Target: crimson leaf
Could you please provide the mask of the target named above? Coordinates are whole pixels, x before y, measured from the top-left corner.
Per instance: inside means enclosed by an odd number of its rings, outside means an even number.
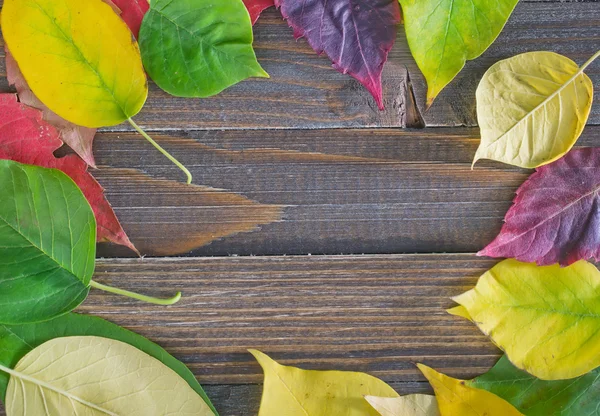
[[[483,256],[513,258],[525,262],[535,262],[539,265],[550,265],[558,262],[562,265],[568,265],[582,259],[600,259],[600,148],[585,148],[572,151],[563,158],[550,164],[538,168],[518,190],[514,203],[506,215],[504,227],[494,241],[478,254]]]
[[[260,16],[263,11],[268,8],[274,6],[274,0],[243,0],[244,3],[249,12],[251,19],[253,26]]]
[[[381,74],[385,63],[396,38],[397,26],[400,21],[400,8],[398,0],[275,0],[276,6],[280,8],[283,15],[293,29],[295,38],[305,37],[313,49],[319,54],[326,53],[333,62],[333,67],[344,74],[349,73],[368,89],[375,99],[380,109],[384,108],[382,94]]]

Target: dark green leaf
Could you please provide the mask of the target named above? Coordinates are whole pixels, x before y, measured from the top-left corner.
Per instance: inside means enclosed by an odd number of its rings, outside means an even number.
[[[100,318],[71,313],[47,322],[14,326],[0,326],[0,363],[13,369],[20,359],[32,350],[49,340],[60,337],[77,336],[97,336],[116,340],[127,343],[154,357],[172,369],[188,383],[206,402],[216,415],[216,411],[200,385],[187,367],[156,344],[141,336]],[[4,399],[9,378],[8,374],[0,372],[0,395]]]
[[[60,171],[22,164],[7,160],[0,160],[0,193],[2,200],[0,207],[0,323],[15,324],[44,321],[67,313],[84,301],[89,291],[89,285],[94,269],[96,242],[96,222],[91,208],[81,191],[69,177]]]
[[[515,367],[504,355],[489,372],[466,383],[473,387],[486,390],[497,395],[510,403],[526,416],[585,416],[598,414],[598,404],[600,400],[600,368],[574,379],[555,381],[543,381]]]
[[[253,36],[249,14],[241,0],[153,0],[141,26],[139,40],[144,65],[150,76],[160,88],[173,95],[184,97],[207,97],[217,94],[226,88],[250,77],[269,77],[257,62],[252,46]]]

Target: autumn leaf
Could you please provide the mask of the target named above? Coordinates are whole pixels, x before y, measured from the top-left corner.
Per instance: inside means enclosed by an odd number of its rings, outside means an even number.
[[[265,374],[264,384],[259,416],[305,416],[309,414],[313,416],[377,416],[378,414],[364,399],[364,395],[369,395],[385,397],[398,397],[397,393],[389,386],[381,380],[363,373],[335,371],[325,371],[303,370],[298,368],[285,366],[279,364],[266,355],[256,350],[250,350],[261,366]]]
[[[91,128],[116,125],[127,121],[157,149],[184,172],[191,184],[192,177],[188,170],[141,129],[132,119],[142,108],[148,95],[147,79],[142,63],[139,48],[127,26],[109,5],[100,0],[5,0],[0,18],[4,39],[32,91],[38,99],[56,114],[74,124]]]
[[[465,308],[474,323],[502,349],[516,366],[543,380],[558,380],[578,377],[600,366],[600,273],[592,263],[580,261],[562,269],[559,265],[539,266],[510,259],[500,263],[481,276],[475,288],[453,299]]]
[[[83,159],[89,166],[96,167],[92,149],[93,140],[96,133],[96,129],[76,125],[64,119],[53,112],[38,99],[29,87],[25,79],[20,71],[16,62],[5,45],[6,63],[6,71],[9,84],[14,86],[18,94],[20,102],[28,106],[38,109],[42,111],[44,120],[59,130],[61,139]]]
[[[563,265],[569,265],[581,259],[593,259],[600,262],[600,213],[597,208],[600,202],[598,194],[600,187],[600,148],[585,148],[571,151],[566,156],[551,164],[538,168],[518,190],[514,203],[506,215],[505,222],[500,233],[495,240],[478,254],[483,256],[513,258],[526,262],[535,262],[539,265],[550,265],[556,263]]]
[[[531,52],[518,55],[496,63],[485,74],[477,89],[477,117],[481,132],[481,143],[474,158],[473,164],[482,159],[490,159],[525,168],[533,168],[550,163],[560,158],[572,148],[583,130],[591,110],[593,98],[593,84],[587,75],[583,72],[600,54],[596,54],[581,67],[571,60],[561,55],[550,52]]]
[[[400,0],[408,43],[412,54],[425,77],[428,85],[427,102],[429,107],[441,91],[462,69],[467,61],[479,57],[494,41],[500,33],[519,0],[497,0],[493,4],[485,0]]]
[[[149,4],[148,0],[111,0],[120,10],[120,15],[130,29],[134,36],[138,38],[140,27],[144,17],[149,8]]]
[[[46,322],[12,326],[0,325],[0,363],[6,367],[12,368],[28,353],[46,342],[58,337],[89,336],[102,337],[124,342],[157,359],[170,368],[186,381],[193,390],[203,399],[216,415],[216,411],[192,372],[182,363],[168,353],[158,345],[139,335],[98,317],[73,313],[70,313]],[[9,375],[0,371],[0,399],[5,400],[7,387],[9,380]]]
[[[53,153],[62,146],[58,131],[42,119],[42,112],[17,102],[15,94],[0,94],[0,159],[9,159],[23,163],[59,169],[71,177],[79,187],[92,207],[98,226],[97,237],[99,241],[107,241],[126,246],[137,253],[136,249],[125,233],[112,208],[104,196],[104,190],[100,185],[87,171],[87,165],[77,155],[68,155],[62,158],[56,158]]]
[[[160,416],[168,414],[203,416],[212,416],[213,412],[199,395],[174,371],[157,359],[124,342],[93,336],[73,336],[53,339],[27,353],[12,369],[0,364],[0,371],[10,374],[6,397],[6,411],[11,415],[75,414],[98,415],[131,415]]]
[[[431,368],[418,363],[418,367],[431,384],[435,392],[438,405],[441,416],[521,416],[522,414],[509,403],[497,396],[487,391],[479,389],[466,385],[465,381],[452,378],[443,374],[439,373]]]
[[[249,12],[251,18],[252,24],[255,24],[259,17],[262,12],[266,9],[275,5],[273,0],[243,0],[244,3]]]
[[[576,416],[596,414],[598,409],[598,392],[600,388],[600,369],[594,370],[577,378],[569,380],[549,381],[540,380],[511,364],[507,357],[503,356],[493,368],[485,374],[465,383],[469,386],[489,391],[509,402],[520,411],[529,416]]]
[[[400,8],[397,0],[360,0],[352,2],[345,0],[316,1],[312,0],[275,0],[276,6],[280,8],[283,15],[293,29],[295,38],[305,37],[310,45],[319,55],[325,53],[333,62],[334,68],[344,74],[348,73],[366,87],[373,96],[380,109],[384,109],[381,74],[389,52],[394,44],[397,32],[397,26],[400,21]]]
[[[414,394],[393,398],[370,396],[365,397],[369,404],[378,411],[381,416],[438,416],[440,415],[436,399],[434,396],[419,394]]]
[[[258,63],[252,46],[253,38],[252,28],[248,13],[241,0],[233,0],[216,2],[204,0],[153,0],[141,26],[139,40],[144,66],[152,79],[160,88],[173,95],[183,97],[208,97],[219,93],[225,89],[249,77],[269,77]]]

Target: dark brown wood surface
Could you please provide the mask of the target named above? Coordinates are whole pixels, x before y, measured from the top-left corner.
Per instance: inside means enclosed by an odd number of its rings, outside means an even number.
[[[473,255],[497,234],[515,191],[531,172],[483,160],[471,171],[471,161],[479,141],[475,112],[475,88],[486,69],[499,60],[525,51],[548,50],[564,54],[580,64],[600,48],[600,4],[596,2],[521,1],[496,43],[479,59],[469,62],[427,113],[423,108],[426,85],[408,50],[402,26],[384,73],[386,111],[378,111],[371,97],[356,81],[333,70],[327,57],[317,57],[304,40],[294,41],[291,30],[275,10],[268,10],[255,28],[257,55],[272,79],[246,81],[213,98],[202,100],[173,98],[152,85],[146,108],[135,118],[156,140],[190,168],[196,186],[183,186],[181,173],[126,124],[101,130],[93,147],[100,169],[94,171],[130,238],[147,258],[136,258],[126,249],[101,243],[95,280],[162,297],[181,289],[185,298],[177,305],[163,309],[94,291],[78,312],[101,316],[150,338],[190,366],[223,416],[256,415],[261,393],[261,370],[245,349],[257,347],[283,363],[309,368],[366,371],[390,383],[399,393],[432,392],[413,364],[420,361],[456,377],[468,378],[488,370],[500,353],[471,323],[444,313],[453,304],[450,298],[470,288],[480,274],[496,262]],[[600,101],[598,97],[578,146],[600,146]],[[599,94],[600,60],[587,70]],[[6,80],[4,61],[0,50],[0,91],[11,91]]]

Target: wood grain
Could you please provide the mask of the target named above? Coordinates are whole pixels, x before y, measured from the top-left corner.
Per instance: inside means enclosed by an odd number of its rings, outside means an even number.
[[[581,64],[597,50],[600,44],[600,8],[596,2],[520,2],[503,32],[491,48],[479,59],[469,62],[461,73],[440,96],[432,108],[425,114],[423,107],[426,88],[423,78],[410,54],[402,26],[383,76],[386,111],[380,112],[367,91],[351,78],[335,71],[326,57],[317,57],[304,40],[294,41],[291,30],[275,9],[267,10],[255,28],[255,46],[259,60],[271,75],[269,80],[249,80],[227,90],[218,96],[202,100],[171,97],[152,84],[149,99],[143,111],[135,119],[149,130],[316,128],[397,127],[416,126],[420,124],[408,84],[409,74],[423,118],[429,126],[472,126],[476,124],[475,109],[475,89],[484,71],[497,61],[525,51],[548,50],[564,54]],[[600,64],[596,63],[587,71],[597,90],[600,85]],[[600,124],[600,106],[597,98],[590,117],[590,124]],[[0,59],[0,89],[7,90],[5,75],[4,59]],[[132,130],[129,125],[121,125],[111,130]]]
[[[267,206],[282,206],[282,220],[261,226],[256,232],[234,235],[191,252],[195,255],[362,254],[417,252],[476,252],[492,240],[498,232],[518,186],[527,178],[529,172],[497,163],[482,161],[472,172],[470,164],[479,141],[477,129],[449,129],[404,130],[398,129],[231,131],[184,132],[173,135],[154,134],[157,140],[190,168],[196,183],[234,193]],[[93,173],[107,190],[107,195],[134,244],[146,248],[144,254],[174,253],[186,237],[166,230],[209,227],[209,222],[219,227],[235,220],[243,207],[227,208],[201,200],[194,194],[180,187],[156,187],[154,177],[182,181],[182,174],[137,134],[99,134],[95,150],[101,169]],[[582,146],[600,145],[600,127],[587,127],[578,144]],[[124,250],[104,245],[99,252],[104,256],[121,256],[129,254]],[[263,211],[247,209],[242,218],[264,223]],[[143,172],[150,177],[124,175],[124,168]]]

